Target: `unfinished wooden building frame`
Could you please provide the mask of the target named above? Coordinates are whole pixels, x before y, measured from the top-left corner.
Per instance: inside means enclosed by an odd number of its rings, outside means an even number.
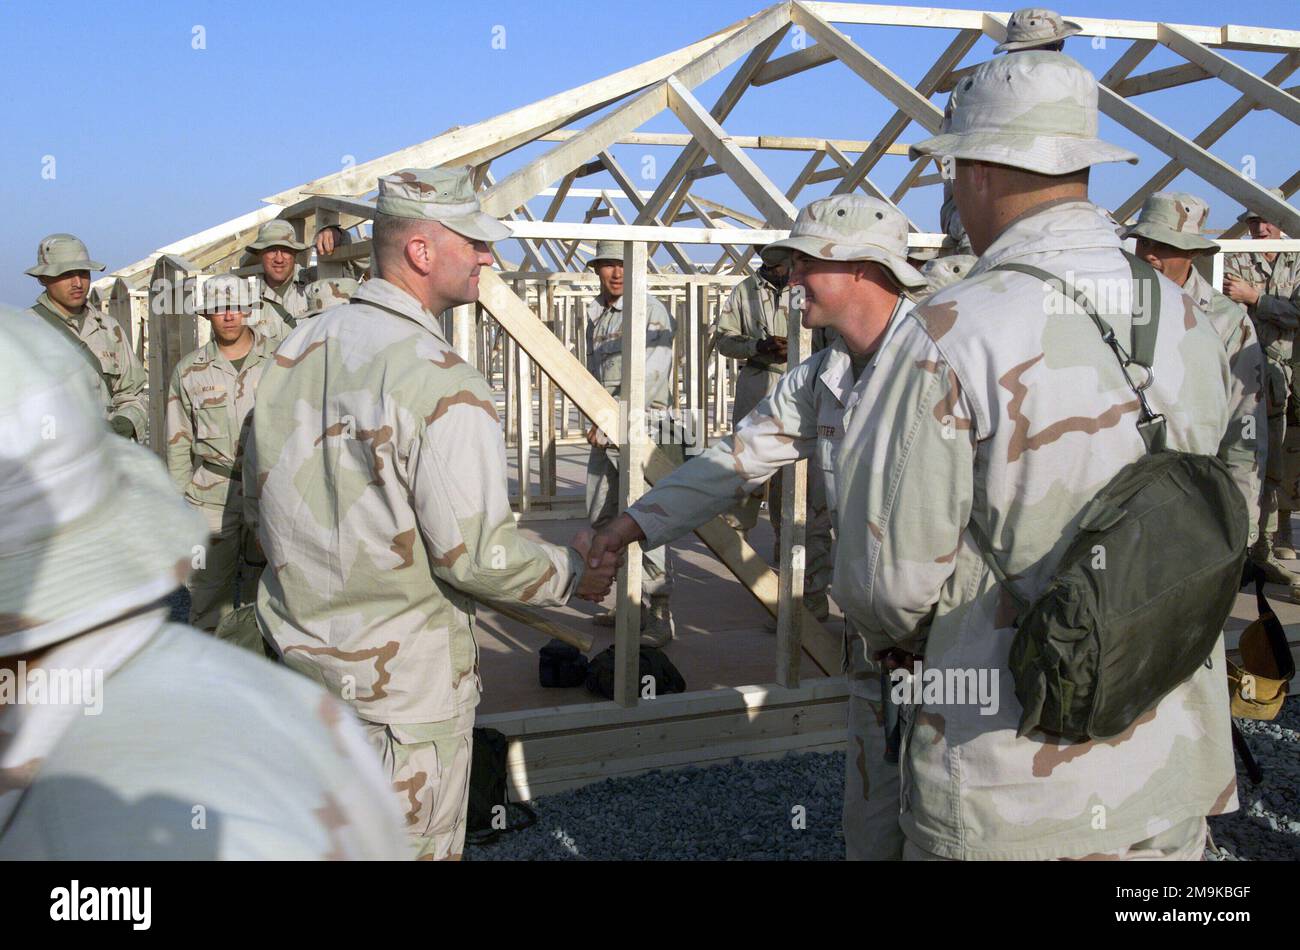
[[[859,189],[897,203],[913,188],[938,184],[931,159],[914,162],[888,194],[872,177],[886,157],[906,157],[905,131],[924,137],[938,130],[944,110],[934,100],[974,67],[966,61],[981,39],[1003,40],[1008,13],[870,4],[784,0],[688,46],[540,101],[279,192],[251,212],[164,247],[109,277],[119,319],[130,321],[130,295],[149,291],[148,360],[152,391],[157,395],[193,334],[184,301],[166,290],[187,276],[239,270],[241,253],[264,221],[285,217],[307,238],[327,224],[354,230],[372,216],[377,178],[407,166],[472,165],[485,210],[506,220],[523,258],[482,276],[479,305],[457,308],[445,321],[458,353],[508,388],[504,421],[520,461],[519,509],[566,512],[555,488],[554,446],[575,436],[571,417],[590,419],[632,451],[644,475],[621,486],[626,501],[672,469],[667,456],[650,443],[628,445],[618,420],[637,414],[637,364],[631,348],[622,408],[584,368],[581,289],[594,286],[583,272],[597,240],[625,241],[633,305],[625,310],[625,340],[643,340],[644,306],[638,287],[671,295],[680,320],[678,405],[714,434],[725,426],[728,391],[724,361],[714,363],[711,402],[707,322],[730,286],[751,270],[754,247],[785,237],[805,188],[830,181],[836,194]],[[1146,197],[1186,170],[1294,235],[1300,235],[1300,211],[1268,190],[1275,183],[1289,199],[1300,184],[1300,171],[1281,182],[1256,182],[1208,150],[1223,134],[1259,110],[1300,125],[1300,99],[1284,84],[1300,65],[1300,31],[1260,27],[1191,25],[1069,16],[1090,36],[1127,45],[1100,81],[1100,110],[1168,159],[1115,210],[1118,220],[1130,220]],[[619,757],[619,729],[639,730],[662,715],[676,722],[752,719],[753,707],[803,710],[811,703],[825,719],[844,701],[843,686],[799,679],[801,652],[832,678],[839,673],[840,641],[799,606],[800,572],[789,569],[799,542],[798,478],[790,478],[782,582],[737,533],[718,520],[698,532],[708,546],[779,621],[775,686],[658,699],[649,709],[614,712],[607,706],[495,718],[513,736],[536,740],[549,756],[586,727],[605,730],[609,756]],[[894,109],[873,137],[859,140],[773,135],[731,135],[725,124],[749,88],[767,86],[837,61]],[[940,55],[913,86],[841,29],[849,24],[939,30],[952,34]],[[1174,129],[1133,101],[1160,90],[1206,82],[1229,85],[1237,99],[1224,113],[1200,131]],[[680,150],[652,190],[641,190],[614,158],[613,147],[628,144]],[[536,763],[529,773],[527,749],[512,751],[512,779],[518,788],[555,788],[583,772],[573,755],[554,755],[554,774]],[[618,703],[636,706],[634,597],[620,596]],[[730,732],[729,755],[800,747],[797,727],[778,714],[776,731]],[[689,750],[707,747],[707,725],[686,726],[680,745],[656,753],[635,742],[647,762],[691,761]],[[803,152],[809,157],[784,188],[765,173],[754,157],[773,152]],[[729,207],[696,192],[721,178],[736,186],[754,211]],[[360,228],[353,243],[317,263],[323,276],[370,250]],[[1224,55],[1231,51],[1271,53],[1279,58],[1260,75]],[[643,131],[642,126],[664,112],[676,114],[687,134]],[[1135,73],[1157,46],[1182,59],[1179,65]],[[699,101],[700,86],[735,68],[713,104]],[[543,143],[544,150],[508,171],[500,161],[523,147]],[[539,493],[528,489],[534,420],[539,454]],[[592,201],[583,221],[559,220],[567,201]],[[912,246],[938,247],[943,237],[913,225]],[[783,54],[778,48],[795,31],[810,44]],[[585,188],[583,179],[607,174],[614,187]],[[619,591],[636,592],[635,569],[628,569]],[[825,744],[828,732],[820,728],[806,745]]]

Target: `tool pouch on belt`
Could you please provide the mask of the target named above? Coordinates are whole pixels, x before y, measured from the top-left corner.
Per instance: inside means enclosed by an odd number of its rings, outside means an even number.
[[[1140,406],[1137,426],[1148,452],[1119,471],[1083,510],[1078,530],[1041,596],[1031,604],[1019,596],[992,555],[992,547],[973,518],[970,529],[994,575],[1020,608],[1008,664],[1023,711],[1018,732],[1022,736],[1035,728],[1076,741],[1111,738],[1119,734],[1209,660],[1240,585],[1249,521],[1245,502],[1222,461],[1216,457],[1166,450],[1164,418],[1152,413],[1143,392],[1150,382],[1160,307],[1158,278],[1149,266],[1130,256],[1135,302],[1143,301],[1140,284],[1145,282],[1150,315],[1142,319],[1135,309],[1129,355],[1087,297],[1049,273],[1026,265],[1004,264],[995,270],[1015,270],[1039,278],[1071,298],[1086,311],[1117,358]],[[1134,363],[1146,369],[1147,382],[1135,386],[1127,368]]]
[[[1251,623],[1241,634],[1238,647],[1241,663],[1227,662],[1227,673],[1231,703],[1231,716],[1271,721],[1277,717],[1289,692],[1289,682],[1295,675],[1294,660],[1283,628],[1264,596],[1262,573],[1255,569],[1254,578],[1259,618]]]

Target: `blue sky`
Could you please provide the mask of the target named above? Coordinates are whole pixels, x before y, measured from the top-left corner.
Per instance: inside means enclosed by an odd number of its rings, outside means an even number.
[[[0,73],[5,146],[0,152],[0,179],[10,223],[0,234],[0,302],[27,306],[39,287],[21,272],[33,262],[36,243],[46,232],[73,231],[112,269],[136,261],[157,247],[256,208],[262,197],[338,169],[351,157],[362,161],[542,98],[685,45],[760,9],[762,0],[714,0],[688,5],[606,0],[596,4],[385,2],[87,2],[0,5]],[[894,108],[840,64],[831,64],[774,85],[752,89],[725,125],[730,133],[869,138]],[[1300,2],[1261,0],[1240,6],[1202,0],[1137,4],[1127,0],[1083,0],[1062,10],[1074,15],[1300,29]],[[1260,180],[1275,185],[1297,170],[1300,136],[1295,126],[1270,113],[1256,112],[1212,149],[1238,168],[1249,154]],[[904,78],[916,82],[951,38],[952,31],[848,26],[850,36]],[[1194,135],[1237,97],[1225,84],[1207,81],[1133,100],[1187,135]],[[1161,164],[1153,151],[1103,118],[1103,134],[1141,154],[1140,166],[1107,166],[1094,173],[1094,196],[1102,205],[1121,202]],[[910,192],[901,205],[924,229],[937,229],[937,187]],[[1211,200],[1211,227],[1227,227],[1240,209],[1190,175],[1175,182]],[[807,159],[803,153],[751,154],[783,189]],[[1068,50],[1099,75],[1128,47],[1120,40],[1097,50],[1085,39]],[[661,173],[670,167],[673,151],[627,146],[614,150],[619,162],[635,176],[649,153]],[[751,211],[737,190],[717,177],[699,182],[697,193]],[[889,191],[908,169],[906,159],[886,157],[872,176]],[[1256,73],[1270,68],[1277,54],[1229,53]],[[524,148],[493,165],[498,177],[542,151]],[[732,69],[695,90],[702,102],[711,106]],[[1177,64],[1174,54],[1157,48],[1138,71]],[[652,131],[683,131],[668,112],[643,127]],[[992,42],[982,39],[964,62],[970,65],[992,56]],[[588,201],[567,202],[561,217],[579,221]],[[802,202],[828,191],[830,184],[805,190]],[[610,180],[594,175],[579,186],[609,186]],[[950,0],[947,7],[986,8],[982,3]],[[905,142],[924,137],[915,124],[902,135]],[[195,49],[197,27],[207,48]],[[778,54],[792,51],[788,36]]]

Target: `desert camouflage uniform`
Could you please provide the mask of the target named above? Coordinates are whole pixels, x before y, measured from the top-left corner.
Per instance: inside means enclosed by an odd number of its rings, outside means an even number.
[[[645,375],[646,425],[648,435],[679,464],[683,458],[682,434],[675,421],[671,388],[674,351],[675,320],[662,303],[652,295],[647,295],[647,326]],[[622,366],[623,296],[607,304],[599,295],[586,306],[586,346],[588,370],[615,398],[620,394]],[[593,446],[588,461],[586,491],[588,518],[593,528],[600,529],[618,515],[618,494],[617,443],[606,446]],[[644,577],[642,590],[645,597],[667,597],[672,593],[673,565],[666,548],[643,546]]]
[[[142,441],[147,433],[148,406],[147,376],[131,348],[130,342],[117,322],[88,304],[79,316],[70,315],[46,294],[42,293],[28,313],[63,331],[65,336],[75,337],[81,344],[80,351],[93,362],[106,418],[120,416],[128,419],[136,431],[136,441]]]
[[[270,340],[277,341],[283,339],[296,324],[297,320],[307,315],[310,308],[306,292],[307,283],[302,268],[296,265],[294,271],[279,288],[271,288],[264,275],[259,275],[260,298],[258,310],[259,316],[254,325],[260,334]]]
[[[1208,319],[1227,352],[1232,379],[1229,401],[1230,422],[1218,455],[1228,464],[1234,480],[1245,498],[1250,517],[1249,540],[1253,545],[1259,533],[1262,482],[1268,448],[1266,407],[1264,397],[1265,357],[1245,308],[1216,290],[1194,266],[1182,290]]]
[[[833,527],[837,502],[835,463],[844,432],[861,398],[861,377],[855,386],[855,362],[842,341],[838,340],[779,378],[772,392],[737,424],[735,433],[710,447],[701,457],[661,480],[628,511],[646,533],[645,545],[666,544],[728,509],[735,500],[761,487],[785,466],[805,458],[822,477]],[[852,860],[897,858],[902,842],[897,820],[898,769],[884,760],[884,736],[878,664],[868,660],[858,638],[845,631],[845,666],[850,687],[844,824],[848,858]],[[895,327],[912,308],[912,301],[902,296],[890,324]],[[864,378],[874,371],[874,360],[857,362]]]
[[[1225,255],[1224,275],[1237,277],[1259,288],[1262,294],[1257,303],[1247,308],[1267,358],[1266,394],[1269,425],[1269,447],[1262,515],[1267,521],[1265,531],[1271,534],[1275,528],[1278,508],[1290,511],[1300,508],[1300,398],[1296,391],[1296,364],[1295,341],[1300,324],[1300,308],[1290,298],[1300,283],[1300,252],[1280,252],[1271,264],[1262,254],[1236,253]]]
[[[239,571],[239,602],[246,605],[255,599],[261,568],[253,534],[244,523],[242,463],[258,383],[276,344],[254,333],[254,342],[238,371],[221,352],[215,339],[181,359],[172,374],[166,404],[166,463],[175,486],[207,520],[210,533],[201,566],[196,565],[188,584],[191,596],[189,622],[200,630],[211,631],[234,609],[235,574]]]
[[[1227,706],[1223,698],[1224,653],[1221,639],[1205,667],[1117,738],[1077,744],[1036,733],[1016,738],[1020,709],[1008,663],[1014,608],[994,579],[966,527],[976,520],[1023,598],[1041,594],[1092,495],[1145,450],[1135,426],[1137,403],[1090,318],[1063,306],[1052,316],[1045,287],[1018,273],[989,272],[994,265],[1013,260],[1071,274],[1075,286],[1116,288],[1118,314],[1104,311],[1121,340],[1129,333],[1130,272],[1114,230],[1097,207],[1083,200],[1044,204],[1012,222],[984,253],[970,278],[936,294],[906,317],[884,349],[848,428],[837,468],[840,496],[835,590],[871,651],[899,645],[924,654],[927,671],[997,671],[997,707],[989,716],[976,703],[923,703],[906,708],[901,770],[902,824],[910,849],[960,859],[1037,859],[1119,852],[1178,826],[1191,851],[1204,834],[1204,817],[1236,809],[1236,785]],[[1150,402],[1166,419],[1170,449],[1216,454],[1230,421],[1228,393],[1233,384],[1226,352],[1208,321],[1172,283],[1161,277],[1163,293]]]
[[[569,599],[583,567],[577,551],[528,541],[518,532],[507,498],[505,445],[489,385],[473,367],[463,362],[416,300],[388,281],[373,279],[362,286],[347,305],[332,308],[289,334],[264,372],[251,445],[244,467],[249,511],[268,561],[258,592],[257,619],[286,664],[321,683],[354,706],[384,760],[422,857],[456,858],[463,848],[471,729],[481,689],[474,625],[475,597],[555,606]]]

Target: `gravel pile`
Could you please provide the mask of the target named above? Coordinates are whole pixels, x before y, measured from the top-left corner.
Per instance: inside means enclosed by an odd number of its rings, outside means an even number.
[[[735,760],[731,764],[608,780],[532,802],[539,819],[533,827],[501,837],[494,844],[466,847],[466,860],[842,860],[843,842],[840,826],[844,755],[814,753],[756,762]],[[1278,719],[1271,723],[1241,721],[1242,730],[1264,772],[1264,783],[1255,787],[1238,764],[1240,811],[1209,821],[1219,855],[1207,850],[1207,860],[1300,860],[1300,697],[1289,699]],[[806,825],[802,830],[792,827],[795,805],[805,808]]]

